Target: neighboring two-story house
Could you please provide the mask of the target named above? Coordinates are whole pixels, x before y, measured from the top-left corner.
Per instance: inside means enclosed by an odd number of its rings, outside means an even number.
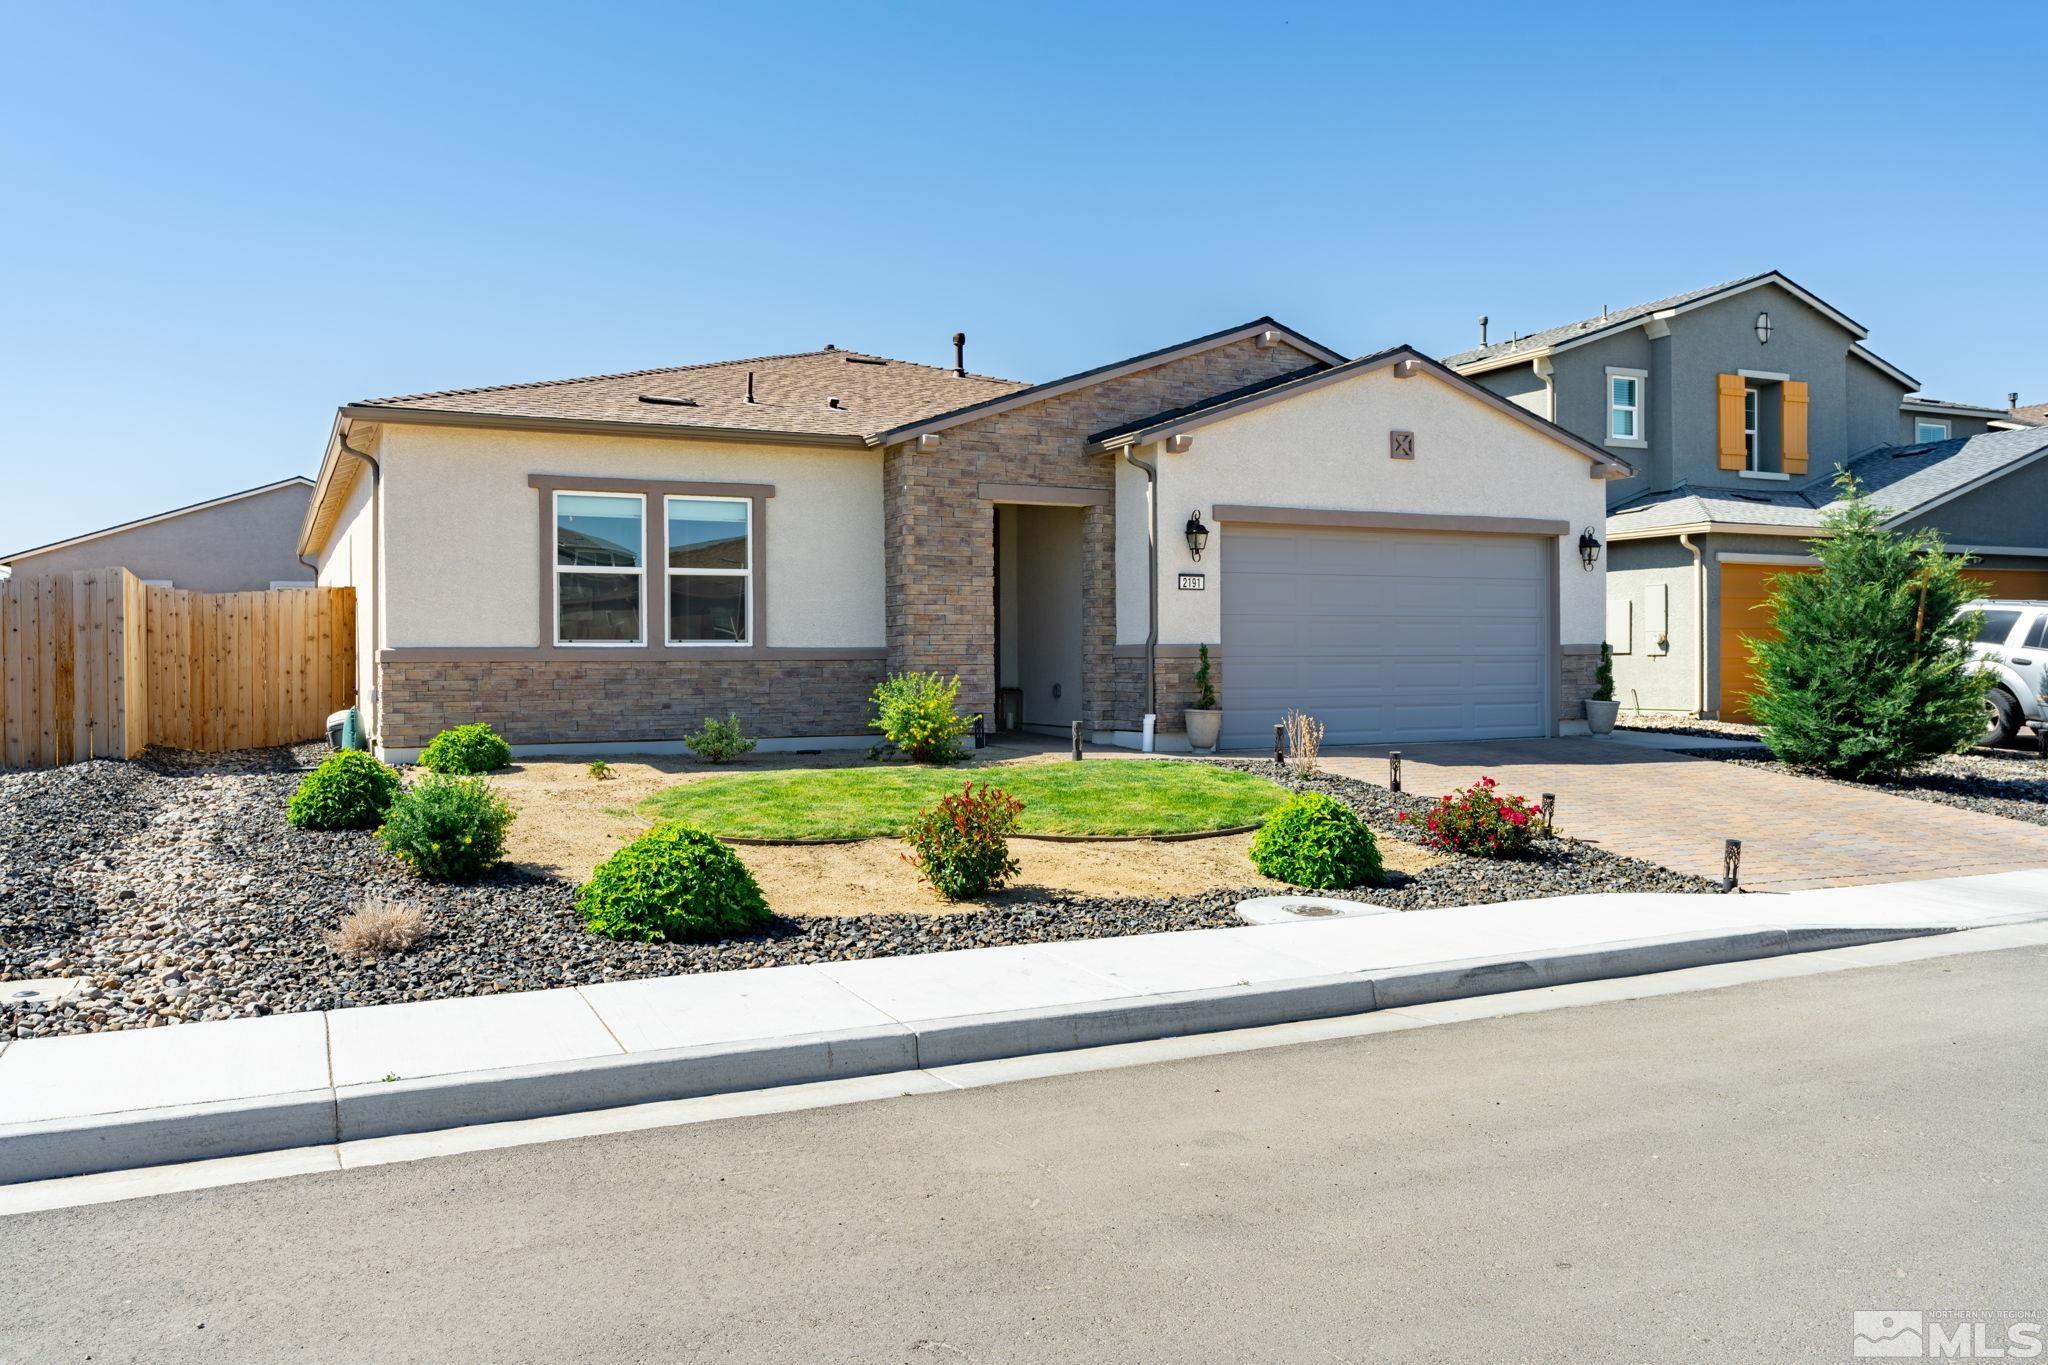
[[[1781,274],[1772,271],[1448,356],[1448,367],[1627,460],[1637,473],[1609,484],[1607,524],[1608,641],[1615,650],[1616,695],[1625,708],[1745,719],[1753,678],[1747,642],[1770,631],[1762,609],[1772,576],[1813,565],[1807,542],[1838,495],[1833,476],[1845,466],[1898,529],[1937,528],[2000,596],[2048,597],[2048,427],[2018,426],[2009,410],[1920,398],[1916,379],[1865,347],[1865,327]]]

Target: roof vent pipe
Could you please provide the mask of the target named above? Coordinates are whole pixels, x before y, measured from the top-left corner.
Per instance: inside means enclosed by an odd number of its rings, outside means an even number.
[[[750,370],[747,374],[747,382],[745,402],[749,404],[756,404],[755,387],[755,372]]]
[[[2018,401],[2019,397],[2019,392],[2015,391],[2008,394],[2009,406],[2009,410],[2013,411],[2017,411],[2019,405]]]
[[[956,331],[951,338],[955,354],[955,360],[954,371],[957,377],[965,377],[967,373],[964,366],[964,350],[966,339],[964,331]]]
[[[1480,315],[1478,319],[1480,334],[1480,344],[1483,348],[1489,343],[1487,338],[1489,319],[1487,315]]]

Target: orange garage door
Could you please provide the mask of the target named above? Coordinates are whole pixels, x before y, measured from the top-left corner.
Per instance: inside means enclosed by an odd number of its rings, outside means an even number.
[[[1736,564],[1723,562],[1720,567],[1721,585],[1719,635],[1719,658],[1721,662],[1721,717],[1731,720],[1750,721],[1749,700],[1756,680],[1746,641],[1777,639],[1765,601],[1770,596],[1770,579],[1780,574],[1813,571],[1813,566]],[[1971,568],[1967,576],[1991,584],[1994,596],[2009,598],[2048,598],[2048,570],[2026,570]]]

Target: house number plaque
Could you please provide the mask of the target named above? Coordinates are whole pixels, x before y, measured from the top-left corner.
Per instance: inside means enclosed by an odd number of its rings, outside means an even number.
[[[1205,575],[1200,572],[1185,573],[1178,574],[1178,586],[1179,590],[1201,591],[1205,589]]]

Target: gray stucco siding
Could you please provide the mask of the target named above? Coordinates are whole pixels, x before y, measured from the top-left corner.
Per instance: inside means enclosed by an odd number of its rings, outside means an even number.
[[[1847,409],[1844,451],[1824,452],[1815,446],[1812,451],[1817,469],[1829,467],[1841,461],[1897,441],[1901,425],[1897,417],[1899,403],[1907,391],[1904,386],[1867,362],[1852,356],[1845,356],[1845,390]]]
[[[1898,427],[1893,439],[1900,444],[1911,444],[1917,441],[1917,424],[1923,420],[1945,422],[1949,429],[1949,439],[1960,439],[1983,434],[1992,430],[1989,419],[1969,417],[1952,414],[1929,414],[1902,412],[1899,417]]]
[[[34,554],[17,556],[7,563],[15,575],[37,576],[113,567],[125,568],[145,580],[167,580],[178,588],[207,592],[264,590],[274,582],[312,582],[314,574],[296,555],[297,538],[310,500],[310,486],[295,484]]]
[[[1550,417],[1547,387],[1543,379],[1535,373],[1533,364],[1523,364],[1472,376],[1473,382],[1539,416]]]
[[[1650,489],[1667,486],[1668,442],[1660,439],[1664,419],[1655,387],[1660,373],[1653,363],[1653,345],[1639,328],[1631,328],[1557,354],[1553,359],[1558,424],[1627,461],[1639,471],[1637,476],[1608,484],[1609,506]],[[1644,430],[1648,448],[1609,444],[1607,371],[1609,367],[1647,371],[1650,377],[1644,392]]]
[[[1984,545],[2048,548],[2048,458],[2041,458],[1974,490],[1935,507],[1901,524],[1906,529],[1934,528],[1940,531],[1947,542],[1962,545]]]

